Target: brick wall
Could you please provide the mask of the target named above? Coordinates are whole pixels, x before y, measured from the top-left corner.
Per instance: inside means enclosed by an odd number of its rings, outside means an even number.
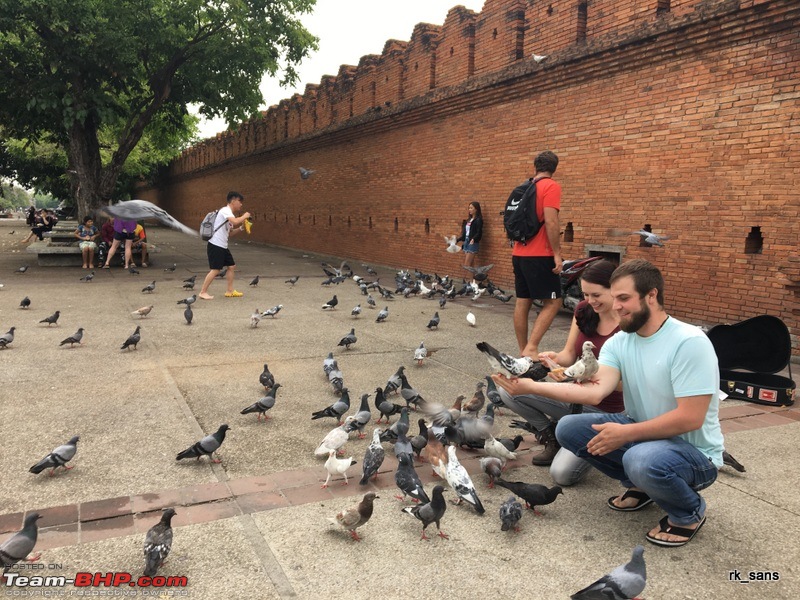
[[[565,189],[560,221],[573,238],[563,243],[565,257],[572,258],[600,249],[651,260],[665,272],[669,312],[696,323],[735,322],[764,312],[781,317],[792,330],[794,354],[800,354],[800,261],[798,257],[800,166],[800,6],[793,0],[676,2],[620,2],[593,0],[586,6],[586,40],[577,44],[578,1],[554,0],[549,3],[488,0],[481,15],[457,8],[450,11],[443,27],[418,24],[408,43],[388,43],[381,55],[369,58],[274,108],[235,134],[222,134],[184,153],[160,188],[142,188],[141,196],[157,201],[183,222],[196,224],[234,188],[243,193],[256,217],[256,240],[377,263],[461,275],[462,256],[445,253],[442,235],[457,232],[469,201],[481,201],[487,223],[478,263],[496,263],[491,278],[508,287],[513,279],[499,213],[511,188],[532,173],[532,158],[542,149],[553,149],[562,159],[556,177]],[[644,227],[673,236],[664,248],[641,247],[638,237],[610,237],[609,227],[634,231]],[[318,174],[303,182],[297,167],[315,168]],[[532,52],[549,55],[540,65],[529,59]],[[312,94],[317,126],[309,129]],[[523,42],[524,58],[509,52]],[[233,143],[244,134],[249,143]]]

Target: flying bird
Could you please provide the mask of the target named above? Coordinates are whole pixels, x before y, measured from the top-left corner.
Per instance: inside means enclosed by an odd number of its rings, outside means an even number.
[[[38,474],[46,469],[51,468],[50,475],[54,475],[57,468],[62,467],[67,470],[71,470],[74,466],[67,466],[67,463],[73,459],[77,450],[77,443],[80,439],[79,436],[74,436],[65,444],[59,446],[38,462],[29,469],[30,473]]]
[[[446,241],[447,245],[446,251],[449,253],[456,253],[461,251],[461,247],[457,245],[456,241],[457,235],[453,235],[451,236],[443,236],[445,241]]]
[[[302,180],[308,180],[316,171],[317,170],[308,169],[303,167],[299,167],[300,175]]]
[[[61,347],[66,344],[70,344],[70,349],[76,344],[80,345],[84,332],[84,328],[79,328],[76,333],[69,337],[63,340],[60,344]]]
[[[143,318],[149,314],[152,310],[154,306],[150,305],[151,306],[145,306],[138,309],[132,312],[131,315],[137,315],[141,317],[139,318]]]
[[[635,599],[644,589],[646,585],[646,566],[643,556],[644,548],[640,544],[633,549],[631,560],[627,563],[617,567],[608,574],[603,576],[595,582],[572,595],[570,600],[590,600],[594,599],[623,600]]]
[[[155,205],[150,202],[143,200],[136,199],[128,201],[120,202],[116,204],[102,207],[100,210],[112,217],[124,220],[135,221],[150,219],[154,219],[171,228],[191,236],[198,237],[200,233],[189,228],[181,223],[164,210]]]
[[[549,55],[539,55],[534,53],[531,55],[533,59],[537,64],[542,62],[549,57],[547,56]]]
[[[42,516],[36,512],[28,512],[25,518],[23,528],[7,539],[0,546],[0,562],[4,568],[3,575],[14,565],[21,561],[32,562],[40,559],[40,554],[30,558],[27,557],[33,551],[37,541],[38,531],[37,520]]]
[[[440,522],[446,510],[447,506],[443,496],[443,486],[438,485],[433,488],[432,494],[433,498],[428,503],[416,506],[403,507],[402,511],[414,516],[422,522],[423,526],[421,539],[426,540],[430,539],[425,535],[426,528],[432,523],[436,524],[439,536],[445,539],[449,539],[448,535],[441,531]]]
[[[159,522],[148,530],[143,547],[145,558],[145,564],[144,575],[150,577],[155,576],[159,567],[164,564],[171,550],[173,541],[173,531],[171,525],[172,518],[176,515],[176,511],[172,508],[167,508],[163,512]]]
[[[240,414],[244,414],[257,413],[257,420],[260,421],[263,415],[265,423],[270,417],[265,414],[269,410],[274,406],[278,389],[282,385],[279,383],[275,383],[267,393],[267,395],[263,397],[255,403],[247,407],[240,412]]]
[[[177,454],[176,458],[177,462],[183,459],[195,457],[199,461],[200,457],[205,455],[209,457],[213,463],[221,463],[221,459],[213,457],[214,452],[218,451],[226,436],[226,432],[231,428],[226,424],[222,424],[217,431],[203,438],[187,449]]]
[[[525,356],[518,358],[513,357],[499,351],[486,342],[480,342],[475,345],[479,350],[485,354],[493,371],[504,375],[510,378],[517,378],[528,372],[534,365],[534,361],[529,357]]]
[[[477,282],[485,281],[488,277],[488,272],[493,268],[494,264],[487,265],[476,267],[462,265],[463,268],[467,270],[473,274],[473,280]]]
[[[644,242],[653,246],[662,247],[664,246],[664,242],[670,240],[670,236],[657,234],[643,229],[635,231],[613,228],[607,231],[607,234],[613,236],[618,236],[639,235]]]
[[[356,529],[366,524],[373,514],[373,503],[375,499],[380,497],[374,492],[367,492],[359,503],[337,513],[333,521],[350,533],[353,540],[358,541],[362,540],[357,534]]]
[[[130,349],[131,345],[136,350],[141,337],[140,334],[140,326],[137,326],[135,330],[125,341],[122,345],[120,349],[122,350],[126,349]]]

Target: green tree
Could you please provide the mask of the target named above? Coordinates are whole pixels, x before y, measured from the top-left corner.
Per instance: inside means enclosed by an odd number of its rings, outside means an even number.
[[[48,191],[58,196],[58,180],[66,174],[64,182],[77,201],[79,214],[87,214],[103,202],[119,196],[118,184],[125,181],[125,166],[128,161],[130,178],[152,170],[154,161],[131,154],[144,138],[150,151],[173,151],[192,134],[193,126],[186,107],[193,103],[204,117],[223,116],[231,126],[256,114],[263,100],[258,86],[263,76],[283,73],[282,83],[296,82],[295,66],[316,46],[316,39],[302,25],[297,16],[309,12],[316,0],[0,0],[0,138],[0,172],[27,185],[39,173]]]

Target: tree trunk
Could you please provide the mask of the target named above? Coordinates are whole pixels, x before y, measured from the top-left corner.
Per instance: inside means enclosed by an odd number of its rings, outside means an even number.
[[[100,187],[102,170],[99,142],[97,133],[98,129],[96,120],[90,115],[82,122],[75,121],[69,131],[69,145],[68,152],[69,162],[74,170],[77,181],[76,194],[76,200],[79,220],[88,215],[93,215],[96,210],[104,201]]]

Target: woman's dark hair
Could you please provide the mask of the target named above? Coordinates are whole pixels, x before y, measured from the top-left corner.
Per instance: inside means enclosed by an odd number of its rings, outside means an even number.
[[[82,222],[84,225],[89,221],[91,220],[92,221],[94,220],[92,216],[88,216],[88,215],[84,217]]]
[[[477,218],[482,218],[482,213],[480,203],[477,201],[473,201],[468,204],[472,205],[475,209],[475,213],[474,217]]]
[[[580,279],[589,283],[596,284],[608,289],[610,289],[611,276],[617,267],[615,263],[606,259],[595,262],[586,267],[581,274]],[[588,337],[594,336],[597,332],[597,328],[599,324],[599,316],[588,303],[581,306],[576,312],[576,320],[579,330]]]

